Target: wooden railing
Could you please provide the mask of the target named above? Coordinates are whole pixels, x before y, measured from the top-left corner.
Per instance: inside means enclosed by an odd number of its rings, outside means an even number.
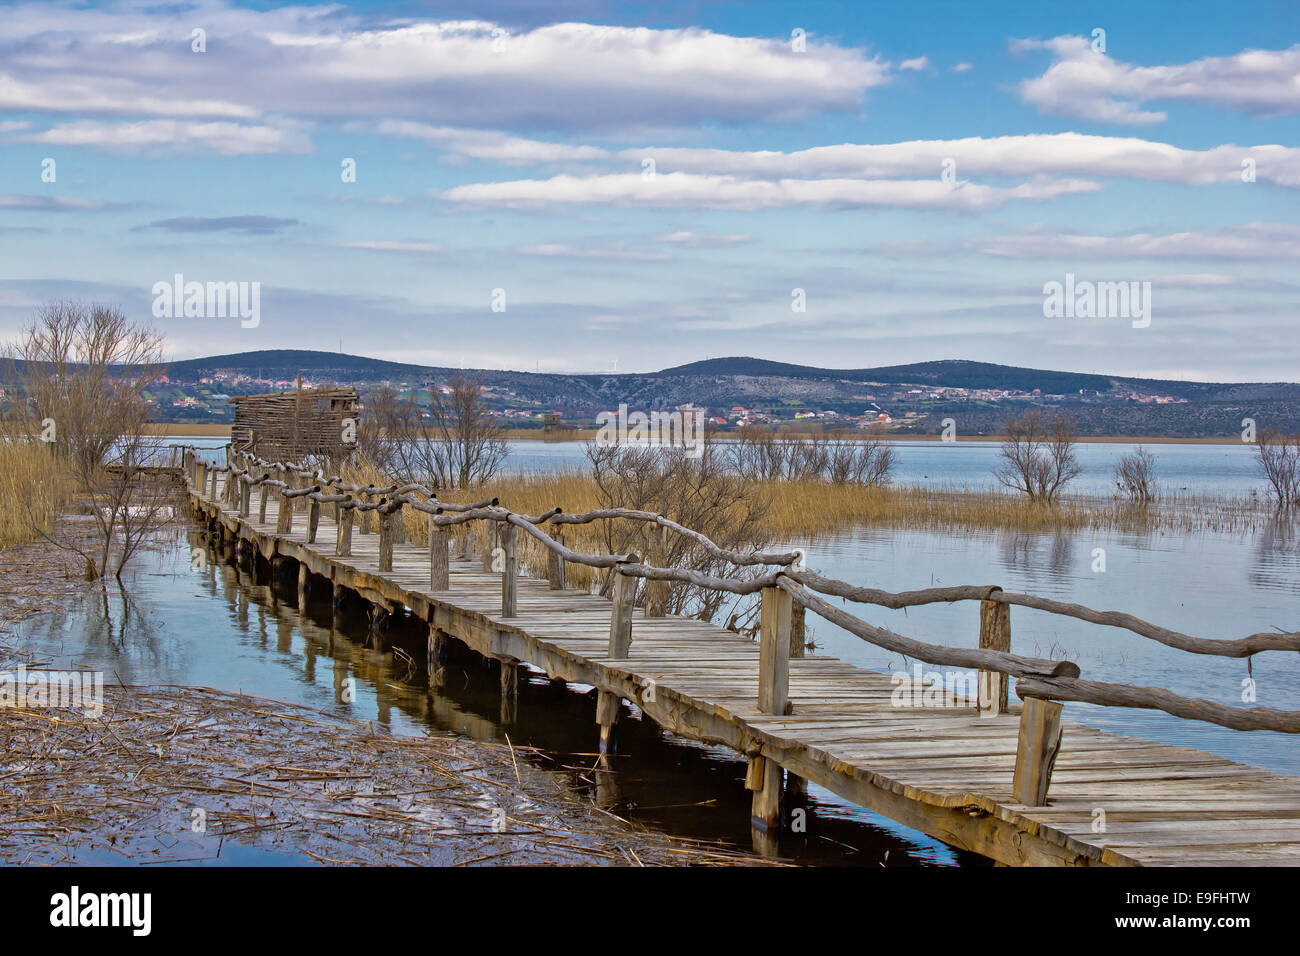
[[[440,500],[436,489],[418,485],[358,486],[291,463],[267,461],[229,447],[227,467],[210,465],[189,454],[185,462],[191,485],[216,497],[218,472],[227,474],[223,503],[248,517],[252,488],[259,488],[258,520],[265,523],[268,494],[282,496],[276,532],[290,533],[295,510],[306,508],[308,543],[314,543],[321,506],[333,506],[337,520],[336,555],[350,556],[354,514],[362,515],[362,533],[370,533],[370,512],[378,515],[379,571],[391,571],[393,545],[403,533],[402,508],[427,514],[430,589],[449,590],[450,528],[480,522],[484,570],[493,570],[493,555],[501,556],[502,617],[517,616],[518,531],[523,531],[547,551],[549,588],[563,590],[568,562],[612,573],[609,659],[627,660],[633,637],[633,610],[639,578],[647,581],[643,603],[648,616],[663,616],[667,586],[676,583],[739,595],[760,594],[760,673],[756,704],[764,714],[789,714],[789,658],[802,656],[802,615],[807,609],[874,646],[932,664],[978,670],[976,707],[981,715],[995,716],[1008,711],[1008,678],[1016,678],[1015,693],[1023,700],[1012,791],[1018,804],[1045,805],[1052,767],[1060,747],[1062,700],[1158,710],[1239,730],[1300,731],[1300,712],[1265,708],[1240,708],[1183,696],[1162,688],[1084,680],[1076,662],[1023,656],[1011,652],[1010,607],[1018,605],[1129,631],[1189,653],[1241,658],[1267,651],[1300,651],[1300,632],[1256,633],[1240,639],[1202,639],[1154,625],[1128,614],[1004,591],[996,586],[957,586],[896,593],[862,587],[825,577],[803,566],[801,553],[743,553],[720,547],[704,535],[655,513],[617,507],[567,515],[558,507],[536,516],[515,514],[494,499],[465,503]],[[824,596],[892,608],[971,600],[980,602],[978,647],[964,648],[927,643],[875,626],[828,602]],[[564,544],[563,526],[619,518],[655,526],[648,560],[635,553],[597,554],[580,552]],[[713,557],[758,571],[752,577],[722,577],[665,565],[664,533],[680,535]],[[768,794],[772,768],[758,759],[751,767],[751,789]],[[612,719],[599,716],[617,705],[603,690],[598,712],[603,737]],[[757,793],[755,816],[770,815],[772,808],[759,808]]]

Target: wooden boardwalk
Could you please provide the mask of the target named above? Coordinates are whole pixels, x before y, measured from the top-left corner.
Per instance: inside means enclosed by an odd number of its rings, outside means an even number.
[[[502,617],[502,574],[482,571],[482,562],[451,559],[448,590],[430,590],[429,550],[422,545],[395,543],[391,572],[379,573],[379,534],[355,534],[350,557],[335,555],[336,530],[328,508],[322,508],[316,541],[308,545],[305,514],[295,515],[291,531],[277,534],[277,514],[285,499],[272,495],[262,522],[254,505],[246,518],[222,502],[221,477],[214,500],[211,484],[190,485],[191,502],[212,528],[230,541],[246,540],[266,558],[299,561],[301,575],[318,575],[390,609],[402,604],[431,625],[431,643],[441,631],[487,656],[529,663],[553,677],[592,686],[630,702],[670,732],[725,747],[818,784],[852,802],[951,845],[1009,865],[1300,865],[1300,779],[1270,773],[1200,751],[1115,735],[1067,721],[1046,806],[1025,806],[1011,796],[1020,720],[1012,713],[981,717],[972,702],[953,700],[953,706],[921,709],[893,707],[891,677],[820,655],[789,660],[789,694],[794,713],[776,717],[759,709],[760,644],[712,624],[673,616],[649,617],[635,609],[628,658],[610,659],[611,602],[588,592],[550,589],[546,581],[519,575],[515,616]]]

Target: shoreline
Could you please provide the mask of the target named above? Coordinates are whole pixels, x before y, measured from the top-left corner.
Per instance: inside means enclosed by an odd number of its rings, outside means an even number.
[[[1239,437],[1188,437],[1107,435],[1109,436],[1082,436],[1077,439],[1077,444],[1121,444],[1150,445],[1169,444],[1230,446],[1244,444]],[[149,434],[158,437],[180,437],[229,438],[231,429],[230,425],[198,424],[152,423],[147,428]],[[559,437],[538,435],[532,430],[507,429],[502,436],[510,441],[549,444],[587,441],[596,438],[597,429],[576,430]],[[892,443],[943,441],[939,435],[900,435],[884,434],[855,436],[864,439],[877,439]],[[980,444],[999,443],[1006,437],[998,435],[957,436],[955,442]],[[781,437],[806,439],[814,436],[807,432],[795,432]],[[724,433],[720,439],[725,440],[736,437],[736,433]]]

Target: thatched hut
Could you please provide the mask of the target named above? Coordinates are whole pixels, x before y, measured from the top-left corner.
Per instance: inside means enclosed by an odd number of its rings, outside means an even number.
[[[351,387],[307,389],[232,397],[231,402],[236,408],[231,441],[239,448],[251,447],[255,454],[273,460],[297,459],[311,454],[340,458],[356,447],[356,426],[359,409],[359,391]]]

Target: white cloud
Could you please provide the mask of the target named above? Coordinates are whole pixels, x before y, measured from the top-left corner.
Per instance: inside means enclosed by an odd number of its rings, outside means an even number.
[[[449,155],[466,159],[479,159],[511,165],[529,165],[568,162],[581,162],[606,159],[611,155],[605,149],[583,145],[571,145],[547,142],[513,136],[499,131],[456,128],[399,120],[386,120],[374,125],[374,132],[385,136],[420,139],[441,145]]]
[[[967,247],[989,255],[1022,259],[1062,258],[1069,259],[1162,259],[1259,260],[1300,258],[1300,225],[1257,222],[1210,231],[1193,231],[1161,235],[1143,233],[1126,236],[1111,236],[1033,233],[969,240]]]
[[[942,183],[938,178],[923,180],[800,179],[752,180],[687,173],[662,173],[648,178],[636,173],[584,176],[558,175],[549,179],[467,184],[435,194],[448,201],[469,205],[526,208],[558,203],[599,204],[628,207],[754,210],[795,206],[876,207],[922,208],[973,211],[997,207],[1010,200],[1043,200],[1074,193],[1091,192],[1100,188],[1096,183],[1080,180],[1036,180],[1008,188],[968,183]]]
[[[929,62],[927,56],[923,56],[915,58],[909,59],[901,61],[898,68],[903,71],[919,71],[923,70],[927,67]]]
[[[74,197],[10,194],[0,195],[0,208],[9,209],[44,211],[98,211],[110,208],[110,204],[103,201]]]
[[[679,231],[657,237],[654,241],[689,248],[717,247],[747,244],[754,241],[754,236],[747,234],[725,234],[699,233],[687,231]]]
[[[1131,125],[1147,125],[1164,121],[1166,113],[1141,109],[1151,101],[1176,101],[1202,103],[1266,115],[1300,113],[1300,43],[1283,50],[1249,50],[1229,56],[1209,57],[1179,65],[1144,67],[1123,63],[1093,49],[1088,37],[1060,36],[1049,40],[1016,40],[1011,45],[1012,52],[1048,50],[1055,61],[1042,75],[1019,84],[1020,98],[1046,113]]]
[[[857,112],[867,91],[890,80],[890,65],[859,50],[810,39],[805,53],[793,53],[787,39],[733,36],[698,28],[672,29],[554,23],[503,36],[497,24],[481,21],[404,21],[378,26],[340,7],[291,7],[262,11],[237,7],[221,0],[196,6],[156,6],[121,0],[94,11],[79,3],[29,3],[5,8],[5,30],[0,39],[0,111],[236,120],[248,120],[268,114],[307,119],[364,120],[391,118],[451,127],[498,128],[534,125],[560,129],[619,129],[633,121],[643,127],[676,128],[702,122],[786,121],[829,111]],[[192,53],[188,37],[198,22],[207,30],[207,53]]]
[[[952,67],[952,72],[959,73],[967,72],[973,69],[973,64],[969,62],[959,62]]]
[[[736,151],[690,147],[642,148],[620,151],[619,157],[638,165],[642,157],[654,157],[658,170],[765,177],[857,176],[938,177],[945,160],[955,160],[957,179],[973,177],[1022,177],[1038,175],[1110,176],[1194,185],[1241,182],[1242,160],[1253,159],[1257,181],[1300,187],[1300,148],[1271,145],[1245,146],[1223,145],[1204,150],[1192,150],[1134,137],[1112,137],[1070,133],[965,138],[950,140],[920,140],[882,144],[838,144],[791,152],[771,151]]]
[[[329,244],[335,248],[353,249],[367,251],[426,254],[442,252],[442,247],[438,244],[379,240],[357,241]]]
[[[600,260],[653,262],[669,260],[671,257],[665,254],[620,247],[581,247],[564,244],[553,243],[522,246],[517,250],[520,254],[539,257]]]
[[[56,125],[42,132],[16,137],[20,141],[62,146],[89,146],[120,153],[170,153],[206,150],[223,155],[247,155],[291,152],[302,153],[311,151],[311,142],[297,130],[217,121],[208,122],[157,119],[137,122],[77,121]]]

